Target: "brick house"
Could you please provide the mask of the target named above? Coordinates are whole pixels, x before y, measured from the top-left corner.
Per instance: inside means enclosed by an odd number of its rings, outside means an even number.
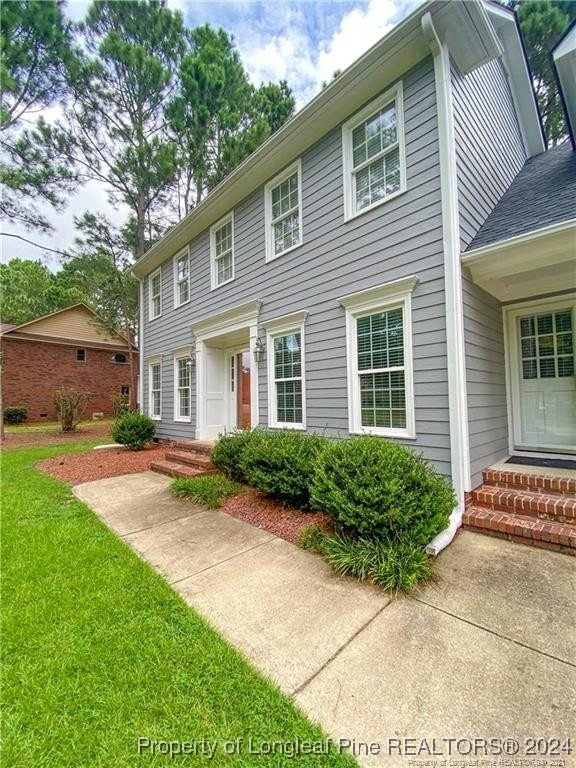
[[[112,334],[103,329],[101,319],[86,304],[78,304],[18,326],[2,325],[0,329],[0,344],[4,354],[2,378],[3,406],[27,406],[29,422],[52,421],[58,419],[53,400],[54,391],[59,387],[67,386],[90,391],[93,396],[86,411],[86,417],[90,419],[93,413],[103,413],[106,418],[113,415],[113,395],[132,395],[128,344],[124,336]]]

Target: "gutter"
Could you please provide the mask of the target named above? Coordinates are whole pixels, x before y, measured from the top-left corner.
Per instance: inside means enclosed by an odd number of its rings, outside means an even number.
[[[448,385],[452,482],[456,490],[457,504],[450,517],[448,527],[438,534],[426,547],[427,553],[436,557],[451,542],[461,526],[465,505],[465,493],[471,486],[466,387],[460,242],[456,155],[451,83],[450,58],[448,47],[438,37],[430,12],[426,12],[421,21],[423,33],[433,55],[437,106],[444,256]]]

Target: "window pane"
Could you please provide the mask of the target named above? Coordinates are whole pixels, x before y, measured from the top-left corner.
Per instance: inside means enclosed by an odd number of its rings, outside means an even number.
[[[301,377],[301,335],[299,332],[292,334],[274,338],[274,362],[275,378],[278,379]]]
[[[298,172],[295,173],[273,189],[271,194],[272,202],[272,217],[274,221],[290,210],[298,206]]]
[[[188,255],[180,257],[177,262],[177,269],[178,281],[183,280],[187,278],[189,270]]]
[[[522,365],[523,379],[533,379],[537,378],[537,360],[523,360]]]
[[[565,357],[560,357],[558,360],[558,377],[569,377],[574,375],[574,356],[567,356]]]
[[[299,243],[300,239],[299,216],[299,210],[273,224],[274,230],[274,254],[276,255]]]
[[[572,322],[571,313],[568,311],[564,311],[562,312],[556,313],[555,318],[556,330],[558,333],[571,331],[572,327]]]
[[[381,110],[352,130],[352,138],[353,166],[355,168],[370,158],[374,157],[397,141],[397,121],[395,103]]]
[[[178,284],[178,294],[179,304],[187,302],[189,298],[189,284],[187,279],[186,279]]]
[[[217,279],[217,285],[232,279],[233,275],[233,264],[232,253],[228,253],[228,254],[218,259],[216,263]]]
[[[184,417],[190,416],[190,389],[180,389],[179,392],[179,416]]]
[[[182,388],[190,386],[190,367],[188,364],[188,358],[183,358],[178,360],[178,386]]]
[[[160,275],[159,273],[155,275],[154,275],[151,282],[151,291],[153,296],[159,295],[160,291],[160,286],[161,284]]]
[[[535,335],[535,325],[533,317],[525,317],[520,319],[521,337],[531,336]]]
[[[278,423],[300,424],[303,420],[302,409],[302,384],[301,380],[294,381],[276,382],[277,410],[276,418]]]
[[[151,366],[152,384],[152,389],[159,390],[161,385],[160,366],[159,364],[155,364]]]
[[[405,380],[403,371],[389,373],[380,373],[360,374],[360,391],[361,427],[373,427],[402,429],[406,428]]]
[[[552,333],[553,329],[553,315],[550,314],[546,315],[542,315],[538,316],[537,321],[537,328],[538,334],[548,334]]]
[[[229,221],[215,232],[215,253],[216,257],[220,256],[224,253],[232,249],[232,222]]]
[[[403,312],[400,307],[394,309],[357,319],[357,362],[359,370],[366,370],[396,367],[402,367],[404,363]]]
[[[540,359],[540,378],[551,378],[555,377],[555,363],[554,358]]]

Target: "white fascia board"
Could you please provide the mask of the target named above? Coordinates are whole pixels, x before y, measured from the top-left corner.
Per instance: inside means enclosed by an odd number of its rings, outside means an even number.
[[[251,326],[256,323],[262,302],[258,300],[254,300],[211,316],[203,320],[193,324],[192,330],[197,341],[231,332],[238,329]]]

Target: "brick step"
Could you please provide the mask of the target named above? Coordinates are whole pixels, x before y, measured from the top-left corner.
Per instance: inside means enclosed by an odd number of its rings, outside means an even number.
[[[204,453],[199,453],[188,451],[168,451],[165,456],[166,460],[176,463],[183,464],[207,470],[215,470],[214,464],[213,466],[208,455]]]
[[[211,474],[211,471],[207,471],[203,469],[169,461],[159,461],[151,463],[150,467],[153,471],[173,477],[192,477],[203,476],[207,474]]]
[[[177,441],[172,444],[174,448],[180,451],[187,451],[209,455],[210,455],[214,447],[214,443],[206,441],[194,440],[188,441]]]
[[[485,508],[495,511],[507,512],[541,519],[572,523],[576,523],[576,499],[568,498],[562,496],[545,494],[483,485],[469,493],[472,506]]]
[[[476,507],[471,507],[465,511],[463,518],[463,527],[468,530],[499,537],[525,544],[560,552],[576,556],[576,526],[549,521]]]
[[[543,494],[560,495],[570,498],[576,498],[576,478],[570,478],[558,476],[548,476],[524,473],[517,472],[519,471],[488,469],[483,472],[483,483],[493,487],[512,489]]]

